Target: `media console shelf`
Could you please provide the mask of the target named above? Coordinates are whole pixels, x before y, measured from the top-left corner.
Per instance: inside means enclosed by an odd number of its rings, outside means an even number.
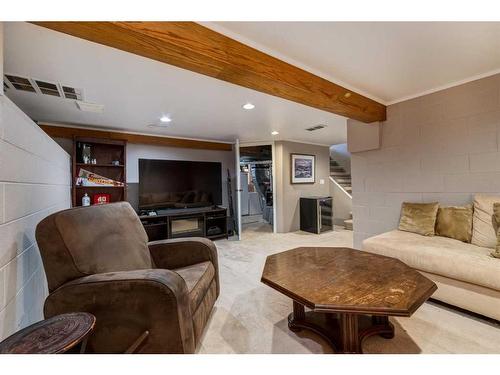
[[[170,209],[158,210],[156,215],[138,215],[144,227],[150,241],[186,237],[205,237],[214,240],[224,238],[228,238],[227,223],[227,209],[222,207],[205,207],[201,208]]]

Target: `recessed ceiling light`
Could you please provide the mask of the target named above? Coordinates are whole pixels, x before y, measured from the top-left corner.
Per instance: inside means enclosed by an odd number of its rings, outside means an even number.
[[[345,98],[347,98],[351,97],[352,94],[350,92],[346,92],[344,95]]]
[[[163,123],[168,123],[172,121],[170,117],[164,115],[164,117],[163,115],[160,119],[160,121]]]
[[[272,130],[271,135],[275,136],[273,135],[277,135],[280,133],[277,131],[273,131]]]
[[[251,103],[247,103],[242,106],[242,107],[247,110],[250,110],[256,108],[254,107],[256,106]]]

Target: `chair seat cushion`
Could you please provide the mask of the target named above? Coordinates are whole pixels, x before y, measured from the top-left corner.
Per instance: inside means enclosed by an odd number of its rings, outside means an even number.
[[[490,256],[491,249],[477,246],[449,238],[437,236],[429,237],[403,231],[396,230],[369,238],[363,241],[363,250],[378,254],[397,258],[411,267],[421,271],[428,272],[461,281],[482,286],[496,290],[500,290],[500,259],[496,259]]]
[[[179,274],[185,281],[188,289],[189,295],[191,312],[194,313],[207,293],[214,278],[215,274],[215,270],[212,263],[207,261],[180,268],[174,269],[172,270]]]

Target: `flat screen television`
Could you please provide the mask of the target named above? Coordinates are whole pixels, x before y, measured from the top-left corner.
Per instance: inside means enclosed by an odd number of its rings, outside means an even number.
[[[202,207],[222,204],[222,183],[221,162],[206,162],[166,160],[139,159],[139,209],[153,209],[186,208]]]

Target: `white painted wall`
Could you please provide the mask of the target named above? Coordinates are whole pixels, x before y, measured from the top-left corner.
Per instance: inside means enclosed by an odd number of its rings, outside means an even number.
[[[353,153],[351,163],[353,187],[354,243],[358,249],[364,238],[396,228],[399,220],[400,206],[403,201],[422,202],[440,201],[443,205],[469,203],[475,193],[500,193],[500,74],[489,77],[389,106],[386,121],[381,124],[381,149]]]
[[[43,318],[42,310],[47,291],[46,281],[43,267],[34,235],[36,225],[41,219],[54,212],[70,207],[70,156],[64,151],[4,95],[0,95],[0,340],[20,329]]]

